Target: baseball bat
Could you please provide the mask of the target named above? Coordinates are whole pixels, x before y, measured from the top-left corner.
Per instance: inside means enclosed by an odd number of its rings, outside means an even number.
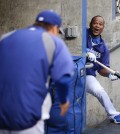
[[[120,73],[117,72],[111,69],[103,64],[96,60],[97,65],[98,64],[109,71],[111,73],[115,75],[120,79]]]

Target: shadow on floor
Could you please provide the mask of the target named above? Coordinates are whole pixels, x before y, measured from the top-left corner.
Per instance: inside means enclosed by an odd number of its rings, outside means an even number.
[[[91,127],[86,129],[83,134],[120,134],[120,124],[115,124],[111,122],[107,119],[100,124],[95,127],[92,127],[91,129]]]

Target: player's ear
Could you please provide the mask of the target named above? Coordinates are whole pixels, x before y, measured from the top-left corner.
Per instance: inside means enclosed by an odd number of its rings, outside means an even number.
[[[89,24],[90,29],[92,25],[92,20]]]

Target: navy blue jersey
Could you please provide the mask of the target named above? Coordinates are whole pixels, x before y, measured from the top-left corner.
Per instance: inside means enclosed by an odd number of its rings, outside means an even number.
[[[98,37],[100,38],[96,38],[96,39],[91,36],[91,33],[89,28],[87,31],[87,48],[96,55],[96,59],[100,62],[108,67],[109,67],[109,52],[108,48],[105,43],[101,36]],[[102,67],[96,63],[92,62],[94,64],[94,66],[92,68],[86,69],[86,73],[87,75],[91,75],[96,76],[96,71],[98,71],[98,72],[102,69],[104,68]],[[87,60],[87,62],[91,62],[92,61]]]
[[[48,58],[44,44],[43,34],[45,33],[49,36],[46,31],[39,27],[31,27],[19,30],[18,30],[13,33],[9,36],[5,38],[0,41],[0,128],[2,129],[19,130],[27,128],[33,126],[37,121],[41,119],[41,108],[45,97],[48,91],[47,90],[46,84],[49,74],[54,81],[58,81],[63,75],[67,74],[71,75],[73,71],[73,64],[72,59],[68,50],[63,41],[59,38],[54,36],[50,37],[54,42],[55,48],[54,54],[52,60],[52,64],[49,64]]]

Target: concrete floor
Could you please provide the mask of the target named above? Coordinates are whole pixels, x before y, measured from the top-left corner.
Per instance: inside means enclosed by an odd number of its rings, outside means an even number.
[[[100,124],[96,126],[91,128],[87,128],[84,132],[83,134],[120,134],[120,124],[115,124],[111,122],[107,119]]]

